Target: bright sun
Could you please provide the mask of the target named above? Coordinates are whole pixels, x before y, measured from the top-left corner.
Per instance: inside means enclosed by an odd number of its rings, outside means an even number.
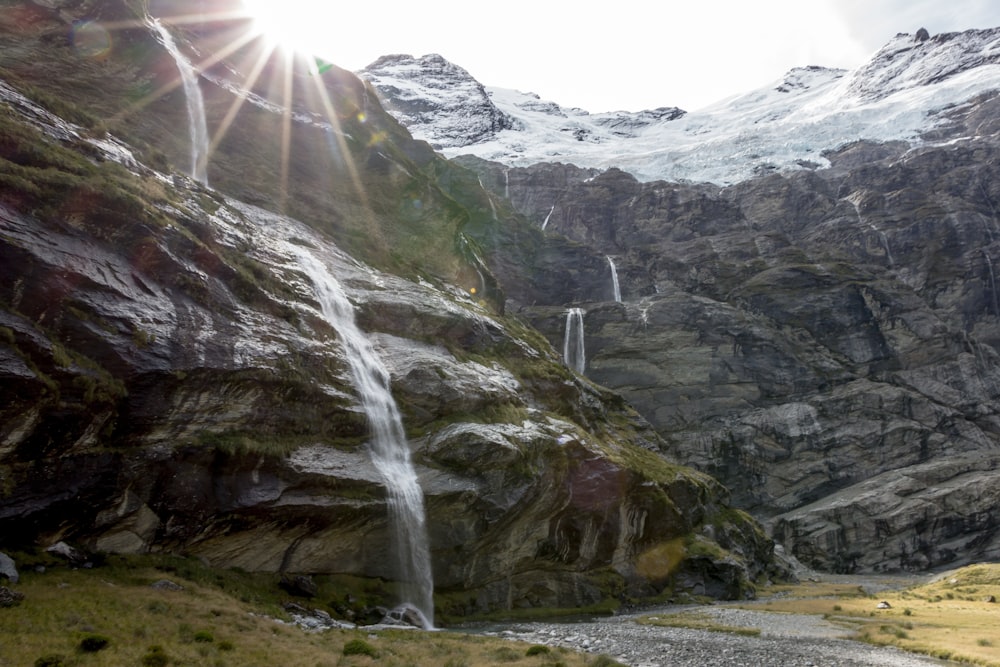
[[[257,31],[268,39],[281,46],[312,55],[329,48],[331,36],[327,3],[313,0],[242,0],[248,15],[252,17]]]

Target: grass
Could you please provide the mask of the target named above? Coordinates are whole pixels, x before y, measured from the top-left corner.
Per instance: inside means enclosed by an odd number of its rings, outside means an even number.
[[[732,626],[719,623],[706,614],[698,612],[682,612],[678,613],[656,616],[644,616],[638,622],[643,625],[692,629],[727,633],[745,636],[758,636],[762,633],[759,628],[740,626]]]
[[[266,585],[260,577],[237,572],[217,572],[183,559],[175,559],[165,568],[163,559],[152,557],[127,559],[109,559],[106,565],[80,571],[52,565],[41,573],[25,567],[16,590],[26,595],[21,605],[0,611],[0,667],[21,667],[27,665],[114,667],[122,665],[193,665],[245,667],[280,664],[284,667],[359,666],[363,665],[483,667],[496,664],[581,667],[618,664],[604,656],[595,657],[558,648],[546,650],[500,638],[443,632],[428,633],[410,630],[331,630],[314,634],[275,619],[285,615],[277,605],[282,595],[278,587]],[[150,583],[166,578],[185,587],[180,591],[152,589]]]
[[[1000,599],[1000,564],[968,566],[928,584],[870,595],[855,585],[832,583],[813,583],[769,588],[762,592],[762,597],[773,596],[763,604],[738,605],[745,608],[778,612],[817,614],[843,626],[852,638],[877,645],[890,645],[909,651],[985,667],[1000,667],[1000,604],[988,600]],[[889,603],[890,608],[878,609],[877,605],[883,600]]]

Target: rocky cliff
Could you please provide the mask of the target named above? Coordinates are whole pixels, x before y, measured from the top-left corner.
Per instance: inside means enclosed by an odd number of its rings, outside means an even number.
[[[519,168],[468,158],[463,160],[498,197],[503,192],[543,239],[544,249],[520,257],[534,269],[537,282],[510,282],[510,308],[533,322],[556,346],[564,340],[567,307],[584,307],[587,377],[621,391],[667,440],[669,454],[719,478],[732,490],[735,503],[767,521],[776,540],[808,564],[828,570],[860,572],[924,569],[1000,557],[997,503],[1000,456],[1000,325],[995,264],[1000,256],[998,96],[981,94],[952,110],[925,145],[854,143],[826,152],[831,168],[769,175],[728,187],[640,181],[617,169],[599,173],[562,164]],[[624,302],[614,303],[607,255],[616,263]],[[510,257],[492,264],[503,282]],[[496,249],[501,258],[518,251],[516,244]]]
[[[169,25],[190,57],[203,53],[199,80],[214,148],[205,188],[170,167],[188,160],[185,104],[173,62],[132,3],[96,0],[81,3],[19,2],[0,21],[0,528],[2,548],[31,548],[64,539],[93,550],[117,553],[177,552],[198,556],[215,565],[259,571],[344,573],[391,579],[385,491],[366,451],[368,431],[341,333],[323,316],[316,285],[299,261],[302,252],[316,257],[345,292],[389,375],[424,489],[438,602],[453,613],[535,606],[580,606],[612,598],[685,592],[730,597],[745,595],[770,565],[770,544],[750,517],[730,507],[726,490],[712,478],[670,462],[665,441],[617,395],[569,372],[543,336],[502,311],[503,293],[469,230],[506,229],[512,211],[481,188],[472,172],[446,163],[387,116],[366,86],[346,72],[282,68],[252,40],[236,40],[241,23]],[[72,30],[94,20],[101,52],[83,48]]]

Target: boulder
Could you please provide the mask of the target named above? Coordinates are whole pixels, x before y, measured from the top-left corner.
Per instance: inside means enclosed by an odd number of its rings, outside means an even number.
[[[6,554],[0,552],[0,577],[6,578],[11,583],[16,585],[19,581],[19,574],[17,570],[15,561]]]

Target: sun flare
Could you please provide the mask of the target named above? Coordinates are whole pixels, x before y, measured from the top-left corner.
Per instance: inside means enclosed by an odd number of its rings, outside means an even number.
[[[275,45],[305,54],[314,55],[322,51],[330,42],[330,31],[328,9],[324,9],[325,3],[318,3],[312,0],[243,0],[246,13],[252,18],[255,31]]]

